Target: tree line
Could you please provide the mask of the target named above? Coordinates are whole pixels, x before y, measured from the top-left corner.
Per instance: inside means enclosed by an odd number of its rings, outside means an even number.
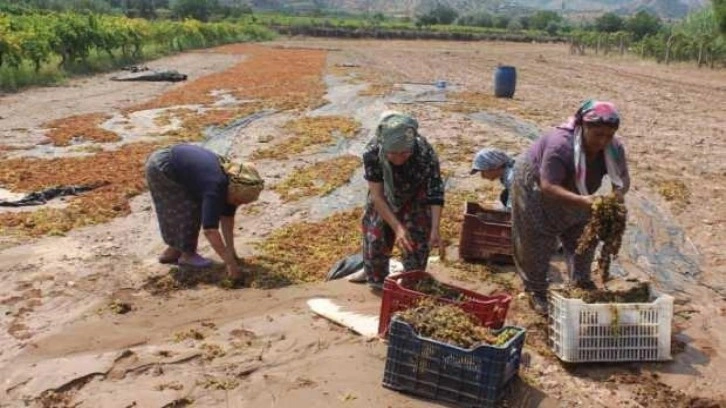
[[[266,27],[246,21],[225,21],[204,23],[194,19],[174,20],[153,20],[87,12],[33,12],[26,10],[16,14],[0,11],[0,90],[14,90],[28,85],[54,83],[70,73],[107,70],[166,54],[192,48],[201,48],[235,42],[272,39],[275,34]]]
[[[628,17],[608,12],[588,22],[575,22],[560,12],[548,10],[513,13],[495,13],[485,10],[460,13],[442,1],[427,2],[427,6],[420,8],[414,18],[391,18],[379,12],[357,15],[326,15],[322,9],[306,15],[255,12],[245,0],[225,0],[223,4],[218,0],[14,0],[0,0],[0,10],[22,15],[24,10],[31,10],[30,14],[38,14],[38,10],[74,10],[121,17],[141,17],[151,20],[178,20],[177,25],[189,18],[201,21],[245,21],[251,24],[259,23],[284,34],[346,37],[399,38],[431,38],[471,40],[484,39],[524,41],[569,41],[573,53],[632,54],[666,63],[677,61],[693,61],[699,66],[721,67],[726,63],[726,0],[712,0],[712,4],[695,11],[680,21],[664,21],[654,14],[642,10]],[[123,37],[109,42],[129,41],[135,34],[128,34],[128,28],[123,28],[118,36]],[[180,34],[183,38],[182,43],[196,42],[194,35]],[[84,53],[56,53],[64,60]],[[28,40],[29,44],[42,50],[47,46]],[[124,54],[135,47],[128,45],[118,48]],[[159,38],[156,34],[144,38]],[[3,52],[9,53],[6,43]]]
[[[621,54],[630,53],[645,58],[651,58],[666,64],[676,61],[693,61],[699,66],[722,67],[726,65],[726,25],[722,24],[715,7],[706,7],[688,14],[682,21],[666,24],[656,17],[641,11],[627,21],[611,13],[606,14],[597,19],[593,28],[574,30],[571,34],[571,53],[584,54],[587,47],[593,52],[607,54],[616,53]]]

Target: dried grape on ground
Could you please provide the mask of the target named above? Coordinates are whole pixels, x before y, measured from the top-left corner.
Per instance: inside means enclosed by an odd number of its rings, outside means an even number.
[[[284,130],[293,133],[293,136],[280,143],[270,147],[266,147],[255,151],[252,156],[253,159],[270,159],[283,160],[304,152],[308,147],[331,144],[335,141],[334,136],[339,135],[344,138],[348,139],[354,137],[359,128],[360,124],[353,119],[342,116],[328,116],[324,117],[306,117],[287,122],[284,126]]]
[[[57,146],[67,146],[73,143],[80,142],[115,142],[121,140],[118,134],[101,128],[100,125],[107,120],[111,118],[111,115],[100,113],[85,114],[72,116],[47,122],[43,125],[50,129],[46,136]]]
[[[6,160],[0,164],[0,184],[14,191],[35,191],[53,186],[76,185],[93,185],[102,184],[103,186],[83,195],[71,198],[66,208],[44,208],[37,211],[27,211],[0,214],[0,232],[4,234],[11,233],[22,233],[34,236],[47,234],[54,235],[61,235],[72,229],[106,221],[130,213],[129,200],[146,189],[143,167],[147,157],[159,144],[135,143],[121,147],[115,151],[106,151],[84,157],[67,157],[50,159],[22,158]]]
[[[320,221],[314,222],[306,221],[288,224],[275,230],[257,245],[260,255],[245,259],[241,269],[254,275],[250,286],[258,288],[268,288],[285,286],[298,283],[320,281],[325,278],[325,272],[344,254],[360,252],[360,224],[363,213],[362,207],[349,211],[336,213]]]
[[[44,208],[39,210],[0,214],[0,234],[61,235],[75,228],[100,223],[130,213],[129,200],[146,190],[143,168],[146,158],[154,149],[177,142],[199,140],[204,126],[221,125],[263,109],[307,109],[321,104],[326,89],[322,79],[327,53],[322,50],[286,50],[246,44],[238,44],[213,49],[208,52],[246,55],[246,59],[232,68],[188,82],[169,91],[150,101],[123,109],[125,113],[156,108],[175,108],[162,119],[162,124],[170,123],[169,116],[180,116],[182,128],[169,133],[158,143],[132,143],[113,151],[103,151],[84,157],[66,157],[47,160],[30,158],[4,160],[0,166],[0,185],[13,191],[26,192],[52,186],[86,184],[100,181],[109,182],[106,186],[84,195],[72,198],[66,208]],[[120,139],[117,134],[103,130],[99,126],[109,115],[92,113],[73,116],[47,123],[51,130],[49,137],[57,145],[66,145],[77,139],[98,142],[111,142]],[[246,103],[230,108],[214,108],[215,91],[223,90]],[[177,107],[186,105],[201,105],[207,109],[199,115]]]
[[[285,180],[275,186],[274,189],[281,197],[283,201],[294,201],[305,197],[326,195],[350,181],[353,174],[361,165],[361,161],[358,156],[350,155],[345,155],[329,160],[315,163],[309,166],[295,168]]]

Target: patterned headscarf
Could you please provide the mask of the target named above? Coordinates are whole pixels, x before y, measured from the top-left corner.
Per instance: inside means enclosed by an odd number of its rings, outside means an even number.
[[[589,195],[586,185],[586,156],[582,140],[583,124],[599,124],[608,125],[618,129],[620,122],[620,116],[614,104],[608,102],[589,99],[584,102],[572,118],[560,127],[573,130],[575,138],[574,143],[574,157],[576,173],[576,186],[580,195]],[[618,187],[623,187],[624,184],[617,163],[621,160],[623,160],[614,144],[610,143],[605,149],[604,154],[607,173],[612,183]]]
[[[260,193],[264,188],[264,182],[256,168],[253,164],[229,160],[228,158],[220,156],[220,164],[222,168],[227,175],[229,180],[229,189],[242,199],[247,203],[255,201],[258,197]]]
[[[384,180],[384,192],[388,202],[394,211],[398,210],[401,204],[397,202],[395,192],[395,186],[393,180],[393,171],[390,163],[386,157],[386,153],[397,152],[412,151],[415,145],[417,136],[418,122],[412,117],[402,113],[393,111],[388,111],[383,113],[376,131],[376,137],[377,141],[380,146],[379,161],[382,167]]]
[[[480,171],[485,171],[498,169],[507,165],[513,163],[513,159],[504,151],[496,148],[484,148],[477,152],[473,160],[472,165],[471,174],[474,174]]]

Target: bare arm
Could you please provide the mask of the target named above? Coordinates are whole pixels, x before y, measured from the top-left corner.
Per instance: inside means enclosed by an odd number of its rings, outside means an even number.
[[[431,230],[429,238],[429,246],[430,250],[438,249],[439,251],[443,251],[443,243],[441,239],[440,232],[440,222],[442,209],[442,205],[430,205],[431,213]],[[445,255],[441,255],[442,257]]]
[[[227,251],[231,252],[230,256],[231,255],[233,259],[238,259],[234,243],[234,216],[222,216],[220,219],[220,223],[222,234]]]
[[[223,240],[222,235],[218,229],[205,229],[204,232],[205,236],[217,254],[228,266],[236,264],[236,259],[234,258],[233,251],[229,251]]]
[[[432,217],[431,222],[431,229],[433,233],[434,231],[438,233],[440,229],[440,223],[442,210],[442,206],[438,205],[433,205],[429,208],[431,208],[431,213]]]

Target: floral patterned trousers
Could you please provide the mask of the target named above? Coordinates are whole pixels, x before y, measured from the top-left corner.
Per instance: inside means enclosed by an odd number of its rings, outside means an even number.
[[[376,284],[381,284],[389,272],[389,263],[396,237],[394,231],[378,213],[370,199],[362,220],[364,269],[369,283]],[[420,270],[426,269],[430,249],[428,243],[431,230],[431,215],[430,206],[425,203],[425,191],[422,191],[419,195],[406,204],[395,214],[406,228],[413,243],[414,248],[412,252],[403,254],[402,263],[405,271]]]
[[[193,199],[184,187],[172,179],[170,165],[170,149],[160,149],[150,155],[146,164],[146,178],[157,216],[159,226],[164,242],[171,247],[183,252],[196,252],[201,225],[201,203]]]
[[[589,211],[561,204],[545,197],[540,190],[532,164],[524,156],[516,160],[513,185],[512,226],[512,235],[514,250],[514,258],[518,273],[522,280],[527,291],[543,293],[548,289],[549,283],[547,278],[551,258],[557,249],[557,238],[561,241],[571,281],[583,281],[590,280],[591,266],[595,250],[594,248],[582,254],[576,254],[577,241],[589,219]]]

